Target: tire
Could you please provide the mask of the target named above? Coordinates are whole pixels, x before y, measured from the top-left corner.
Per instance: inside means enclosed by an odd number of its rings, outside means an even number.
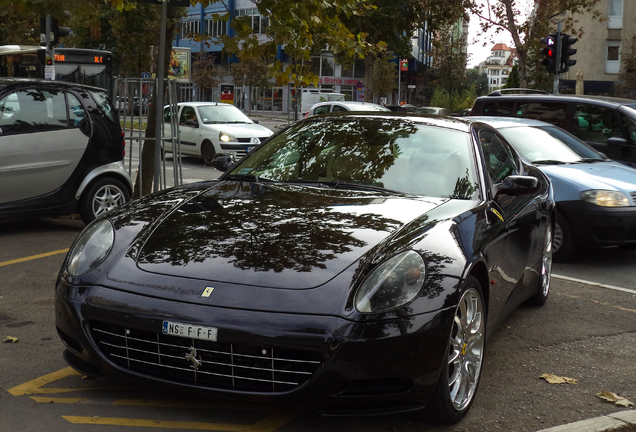
[[[204,165],[208,166],[212,166],[213,158],[213,157],[216,153],[213,145],[209,140],[208,142],[207,140],[202,143],[201,150],[202,157]]]
[[[484,358],[486,318],[482,289],[479,283],[475,277],[469,276],[466,281],[465,287],[457,307],[448,344],[447,354],[438,383],[429,402],[424,409],[423,413],[426,419],[432,422],[442,424],[451,424],[460,421],[466,414],[473,403],[478,385]]]
[[[108,177],[98,179],[98,180],[89,185],[82,195],[79,202],[78,211],[84,223],[88,224],[101,215],[119,206],[124,204],[130,200],[130,194],[128,190],[121,181]]]
[[[537,288],[537,293],[532,297],[527,300],[527,303],[536,306],[540,306],[545,304],[549,295],[551,283],[551,276],[553,256],[553,230],[551,222],[549,222],[546,231],[542,256],[541,271]]]
[[[565,217],[557,213],[553,236],[553,258],[554,262],[564,262],[571,258],[576,253],[576,246],[575,246],[569,223]]]

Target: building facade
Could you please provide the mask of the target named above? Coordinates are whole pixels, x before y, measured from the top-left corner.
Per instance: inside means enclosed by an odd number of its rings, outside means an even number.
[[[509,48],[506,44],[500,43],[496,43],[491,50],[491,55],[483,62],[479,66],[479,73],[486,73],[488,80],[488,91],[490,92],[503,87],[506,83],[516,59],[516,50]]]
[[[572,16],[578,25],[583,29],[584,33],[573,47],[577,49],[577,53],[570,57],[578,62],[561,78],[569,87],[573,87],[578,72],[583,75],[585,94],[613,94],[622,69],[621,54],[627,50],[636,50],[636,0],[600,0],[597,7],[601,14],[602,21],[595,19],[589,14],[583,14]]]

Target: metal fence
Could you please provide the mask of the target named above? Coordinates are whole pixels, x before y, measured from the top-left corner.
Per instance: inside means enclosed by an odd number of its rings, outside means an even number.
[[[154,138],[145,138],[145,125],[150,110],[155,108],[151,106],[151,96],[158,83],[158,79],[150,78],[124,78],[115,80],[115,94],[113,102],[120,118],[127,150],[127,159],[125,163],[133,181],[139,181],[139,191],[143,191],[142,177],[136,174],[142,172],[142,155],[144,143],[149,140],[154,142]],[[168,111],[164,111],[164,117],[156,120],[162,123],[160,140],[162,150],[165,142],[170,141],[174,150],[172,161],[173,178],[168,183],[166,160],[162,156],[161,161],[158,189],[161,190],[169,187],[183,184],[183,177],[181,151],[178,123],[178,110],[177,103],[187,101],[197,101],[202,96],[200,91],[191,83],[179,83],[172,80],[166,80],[167,90],[164,103]]]

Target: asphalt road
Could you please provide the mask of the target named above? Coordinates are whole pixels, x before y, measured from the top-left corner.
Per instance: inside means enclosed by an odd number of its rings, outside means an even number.
[[[10,336],[18,338],[17,343],[0,343],[0,431],[133,431],[148,427],[158,430],[204,430],[250,432],[415,431],[531,431],[623,410],[594,396],[603,389],[628,397],[636,397],[636,288],[633,282],[622,287],[635,290],[631,293],[555,278],[550,299],[543,308],[521,307],[489,338],[482,380],[475,403],[467,417],[458,425],[443,427],[427,424],[413,414],[361,418],[323,417],[312,412],[275,406],[236,404],[226,400],[201,398],[138,385],[115,377],[85,379],[68,369],[62,358],[63,347],[54,328],[54,283],[66,250],[84,225],[75,219],[45,219],[37,222],[0,224],[0,340]],[[622,272],[631,272],[636,252],[618,251],[613,256],[605,250],[588,253],[581,263],[572,263],[568,268],[584,267],[608,285],[619,284]],[[544,372],[577,379],[579,384],[549,384],[540,377]],[[610,261],[614,277],[606,278],[606,266]]]

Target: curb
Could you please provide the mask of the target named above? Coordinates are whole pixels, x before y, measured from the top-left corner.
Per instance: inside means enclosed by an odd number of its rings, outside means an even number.
[[[563,425],[541,430],[536,432],[609,432],[636,431],[636,411],[630,410],[607,415]]]

